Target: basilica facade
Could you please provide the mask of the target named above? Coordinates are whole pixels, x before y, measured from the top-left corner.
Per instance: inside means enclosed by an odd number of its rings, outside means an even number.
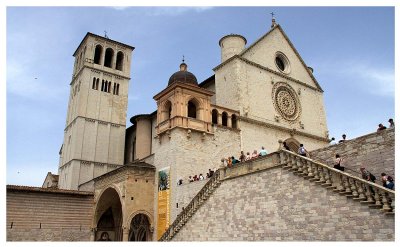
[[[323,91],[313,74],[313,69],[307,66],[281,27],[273,21],[270,29],[252,44],[247,44],[246,38],[238,34],[229,34],[218,40],[221,51],[221,62],[213,68],[214,74],[202,82],[198,81],[195,75],[196,68],[192,68],[183,61],[165,82],[165,86],[153,97],[157,104],[155,111],[130,117],[131,126],[126,126],[126,116],[131,63],[133,56],[134,47],[90,33],[85,36],[74,53],[75,58],[64,138],[60,153],[58,188],[62,190],[71,190],[94,193],[91,241],[99,239],[106,233],[111,240],[157,240],[200,188],[187,188],[188,177],[197,174],[204,174],[221,166],[221,158],[259,149],[264,146],[268,153],[276,151],[284,140],[295,151],[301,142],[310,150],[328,146],[329,140],[323,98]]]

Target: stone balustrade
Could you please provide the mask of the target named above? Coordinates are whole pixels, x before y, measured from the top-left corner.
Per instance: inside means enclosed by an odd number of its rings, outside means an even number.
[[[215,172],[214,174],[204,186],[184,209],[176,218],[175,220],[161,237],[158,241],[167,241],[171,240],[174,236],[186,223],[192,216],[196,211],[207,199],[219,185],[221,182],[221,169]]]
[[[223,181],[230,179],[280,166],[284,169],[292,172],[297,175],[339,194],[347,197],[373,208],[379,209],[386,214],[394,214],[395,204],[395,192],[384,187],[349,174],[333,168],[329,166],[286,150],[281,150],[263,157],[241,163],[231,168],[221,168],[215,172],[213,176],[184,209],[161,237],[158,241],[170,241],[187,222]]]
[[[357,201],[360,201],[360,203],[369,205],[370,208],[376,208],[381,209],[382,212],[389,214],[394,214],[395,204],[395,195],[394,191],[374,183],[365,180],[352,175],[333,168],[321,163],[314,161],[310,159],[285,150],[280,150],[280,163],[283,169],[286,169],[309,180],[340,194]]]

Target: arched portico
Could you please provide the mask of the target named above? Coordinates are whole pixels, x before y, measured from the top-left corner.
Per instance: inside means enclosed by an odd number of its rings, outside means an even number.
[[[94,217],[95,233],[94,240],[98,241],[103,233],[106,231],[111,241],[122,241],[122,231],[123,213],[122,206],[119,193],[117,192],[116,188],[108,187],[101,194],[98,200],[97,199],[96,209]]]

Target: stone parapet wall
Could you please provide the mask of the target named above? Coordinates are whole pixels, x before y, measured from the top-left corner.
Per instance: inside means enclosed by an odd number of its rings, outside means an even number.
[[[236,176],[224,181],[175,236],[171,241],[274,241],[278,240],[289,241],[394,241],[394,217],[385,215],[378,210],[370,208],[344,196],[339,195],[317,184],[311,182],[293,174],[278,166],[247,175]]]
[[[90,241],[91,232],[91,224],[93,208],[93,196],[88,193],[85,195],[63,194],[51,192],[18,190],[7,190],[7,241]]]
[[[190,183],[188,183],[185,179],[184,184],[176,187],[176,201],[177,205],[174,205],[176,209],[177,214],[179,214],[182,210],[182,208],[187,206],[188,204],[196,195],[203,187],[207,182],[210,179],[204,179],[206,180],[197,181]]]
[[[373,173],[379,181],[380,174],[383,172],[394,177],[395,171],[395,128],[391,128],[378,132],[376,132],[353,139],[342,143],[311,151],[310,154],[312,159],[333,166],[335,154],[339,154],[344,159],[343,164],[345,167],[358,172],[361,165],[365,166],[367,170]],[[345,172],[356,173],[346,169]]]

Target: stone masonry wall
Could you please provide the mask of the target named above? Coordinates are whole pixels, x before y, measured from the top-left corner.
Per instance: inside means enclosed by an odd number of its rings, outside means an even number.
[[[395,165],[395,129],[393,128],[365,135],[339,144],[329,146],[325,148],[315,150],[311,152],[311,158],[333,166],[335,154],[340,154],[343,159],[343,165],[346,167],[358,172],[361,165],[365,166],[367,170],[373,173],[377,177],[378,181],[382,172],[383,172],[394,177],[395,171],[394,169]]]
[[[293,174],[277,166],[273,168],[223,181],[221,184],[171,241],[274,241],[278,240],[289,241],[362,241],[367,240],[394,241],[394,217],[385,215],[376,209],[372,209],[353,200],[337,194],[318,185]]]
[[[90,241],[93,200],[93,195],[78,196],[47,192],[8,191],[7,192],[7,241]]]

